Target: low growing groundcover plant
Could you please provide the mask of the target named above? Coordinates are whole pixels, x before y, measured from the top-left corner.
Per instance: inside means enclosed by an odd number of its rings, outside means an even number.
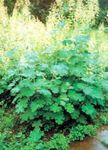
[[[70,149],[68,145],[71,141],[82,140],[87,136],[91,136],[95,133],[97,126],[93,125],[98,114],[101,109],[107,109],[107,96],[106,92],[107,88],[106,80],[103,76],[104,69],[100,61],[98,51],[94,52],[90,52],[88,43],[89,41],[89,36],[83,35],[73,38],[65,38],[61,43],[63,48],[49,52],[45,51],[41,56],[34,51],[20,53],[17,49],[13,49],[5,53],[5,54],[0,60],[0,92],[1,106],[8,110],[13,109],[15,116],[13,116],[13,122],[11,116],[10,118],[6,117],[6,121],[9,121],[10,127],[7,127],[7,133],[10,134],[7,140],[6,131],[1,130],[2,134],[0,136],[1,142],[0,144],[3,150],[19,149],[24,150],[44,150],[65,150]],[[16,134],[10,133],[10,128],[15,129],[16,126]],[[4,64],[5,60],[8,63]],[[13,123],[11,127],[11,121]],[[43,56],[45,59],[42,60]]]

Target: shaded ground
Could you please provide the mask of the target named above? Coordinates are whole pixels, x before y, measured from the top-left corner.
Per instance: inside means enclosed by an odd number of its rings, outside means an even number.
[[[86,140],[79,142],[77,142],[73,144],[72,145],[71,147],[73,148],[70,150],[108,150],[108,147],[101,143],[104,141],[106,143],[108,143],[108,126],[105,126],[107,127],[103,127],[100,131],[99,130],[96,137],[92,138],[87,138]]]

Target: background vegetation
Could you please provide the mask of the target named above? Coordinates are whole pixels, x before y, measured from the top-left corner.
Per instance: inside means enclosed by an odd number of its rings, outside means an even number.
[[[54,150],[69,150],[69,144],[73,141],[83,140],[87,136],[92,136],[96,133],[96,129],[103,125],[108,125],[108,66],[108,30],[107,1],[89,0],[85,1],[77,0],[67,0],[45,1],[33,1],[21,0],[17,1],[13,0],[2,0],[0,3],[0,11],[1,15],[0,20],[0,122],[2,122],[0,126],[0,144],[1,150]]]

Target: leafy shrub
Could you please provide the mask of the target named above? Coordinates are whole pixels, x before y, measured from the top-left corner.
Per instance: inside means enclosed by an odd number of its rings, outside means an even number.
[[[25,136],[21,134],[12,136],[11,134],[11,140],[10,138],[11,141],[8,140],[10,139],[7,139],[7,132],[6,134],[4,133],[2,134],[0,134],[0,144],[1,150],[14,150],[12,149],[17,150],[17,149],[22,150],[34,150],[35,148],[35,144],[33,143],[28,142],[25,137]]]
[[[108,125],[108,114],[106,113],[102,113],[100,116],[100,121],[102,124],[103,125]]]
[[[17,57],[10,52],[13,55],[8,55],[8,63],[7,67],[8,69],[3,76],[1,82],[5,81],[6,85],[5,90],[9,91],[12,98],[12,102],[16,108],[16,112],[19,114],[21,123],[28,122],[32,127],[33,131],[31,131],[29,139],[31,141],[33,140],[37,142],[41,140],[45,133],[43,132],[53,130],[57,131],[59,127],[66,125],[67,128],[76,124],[85,124],[93,122],[97,114],[99,108],[104,108],[105,104],[104,90],[102,88],[102,82],[103,80],[102,75],[101,68],[97,69],[100,65],[97,53],[90,53],[88,50],[88,36],[79,36],[74,39],[66,39],[62,41],[63,49],[56,51],[52,52],[52,54],[44,53],[45,57],[49,58],[46,63],[45,60],[41,61],[41,59],[38,54],[33,51],[30,54],[26,52],[21,57],[17,55]],[[95,60],[97,58],[97,63],[95,66]],[[91,133],[87,133],[88,136]],[[3,89],[2,93],[5,91]]]
[[[51,150],[53,149],[58,150],[68,150],[69,148],[69,144],[68,146],[69,140],[62,134],[55,134],[50,141],[46,142],[44,146],[44,149]]]
[[[2,133],[4,130],[11,130],[14,127],[14,124],[15,124],[15,119],[14,119],[14,115],[13,114],[10,114],[9,112],[6,113],[3,108],[2,109],[0,108],[0,122],[2,122],[0,126],[0,130]],[[8,113],[9,113],[9,114]],[[5,128],[4,128],[5,127]]]
[[[0,26],[0,102],[0,107],[4,106],[8,111],[4,116],[4,111],[0,110],[0,120],[2,123],[0,126],[0,147],[4,150],[46,150],[51,149],[64,150],[68,150],[68,143],[77,140],[82,140],[87,136],[91,136],[95,134],[96,127],[92,125],[87,125],[94,123],[97,115],[101,110],[108,111],[107,104],[107,90],[108,92],[107,73],[107,29],[100,27],[99,31],[95,31],[88,27],[90,25],[94,24],[95,18],[98,13],[98,6],[97,1],[90,0],[84,1],[66,0],[64,1],[57,1],[57,3],[51,11],[45,27],[40,21],[31,20],[28,11],[21,15],[13,14],[13,17],[4,19]],[[83,23],[89,25],[84,28],[81,27],[72,31],[72,26],[70,27],[70,23],[74,27],[76,27],[83,24]],[[103,124],[107,124],[107,116],[99,117]],[[14,108],[13,113],[9,116],[11,108]],[[88,32],[91,36],[91,40],[88,34]],[[77,34],[81,34],[78,37]],[[4,18],[0,19],[0,21]]]
[[[85,140],[83,139],[87,136],[92,136],[96,134],[96,126],[90,125],[78,125],[76,126],[71,128],[70,131],[69,137],[70,141],[78,141]]]

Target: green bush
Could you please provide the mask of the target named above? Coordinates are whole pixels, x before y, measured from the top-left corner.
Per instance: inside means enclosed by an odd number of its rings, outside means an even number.
[[[44,149],[49,150],[53,149],[58,150],[68,150],[69,149],[69,145],[67,144],[69,144],[69,140],[62,134],[56,134],[52,137],[53,138],[49,140],[51,141],[49,141],[44,144]]]
[[[43,62],[38,54],[34,51],[29,53],[25,52],[22,56],[16,55],[18,51],[10,51],[6,52],[6,56],[8,60],[7,70],[1,77],[1,83],[3,86],[5,81],[5,87],[0,86],[2,95],[5,91],[9,91],[12,98],[11,104],[12,102],[16,108],[16,113],[19,113],[21,123],[28,122],[31,126],[35,130],[31,131],[29,139],[30,141],[34,140],[36,142],[40,141],[46,131],[54,130],[57,131],[59,127],[66,125],[66,128],[69,128],[73,126],[73,124],[84,124],[91,123],[95,119],[99,109],[105,107],[105,100],[104,91],[102,88],[103,79],[102,76],[102,69],[99,62],[98,53],[92,53],[88,51],[88,46],[89,36],[78,36],[74,39],[66,39],[62,42],[63,48],[57,51],[48,54],[47,52],[43,54],[48,60],[43,60]]]
[[[8,133],[2,133],[4,134],[0,134],[0,146],[1,150],[19,150],[17,149],[22,150],[35,150],[33,149],[37,150],[35,148],[35,144],[33,143],[31,143],[27,141],[25,136],[20,133],[21,134],[17,135],[12,136],[11,134],[11,139],[8,139],[10,138],[6,136],[10,134]]]
[[[100,119],[99,120],[101,124],[102,122],[102,125],[108,125],[108,113],[103,113],[100,115]]]
[[[76,126],[71,128],[70,131],[69,137],[70,141],[80,141],[85,140],[83,139],[87,136],[94,136],[96,133],[96,126],[90,125],[78,125]]]
[[[78,1],[72,0],[59,1],[57,0],[50,13],[47,21],[46,26],[39,21],[35,21],[29,13],[28,9],[22,10],[20,14],[14,12],[12,17],[8,18],[9,17],[4,18],[4,14],[0,19],[0,76],[0,108],[0,122],[3,122],[0,126],[0,146],[1,150],[48,150],[68,150],[70,141],[75,141],[82,140],[87,136],[91,136],[95,134],[97,127],[93,124],[98,122],[97,117],[101,123],[106,125],[108,121],[107,113],[108,109],[107,93],[108,91],[108,67],[107,58],[108,54],[107,49],[108,44],[107,39],[107,29],[102,26],[96,31],[88,27],[94,23],[98,13],[98,5],[97,0]],[[98,118],[100,111],[104,113]],[[73,32],[72,26],[76,28]],[[21,7],[24,1],[21,0]],[[7,4],[10,3],[6,0]]]

